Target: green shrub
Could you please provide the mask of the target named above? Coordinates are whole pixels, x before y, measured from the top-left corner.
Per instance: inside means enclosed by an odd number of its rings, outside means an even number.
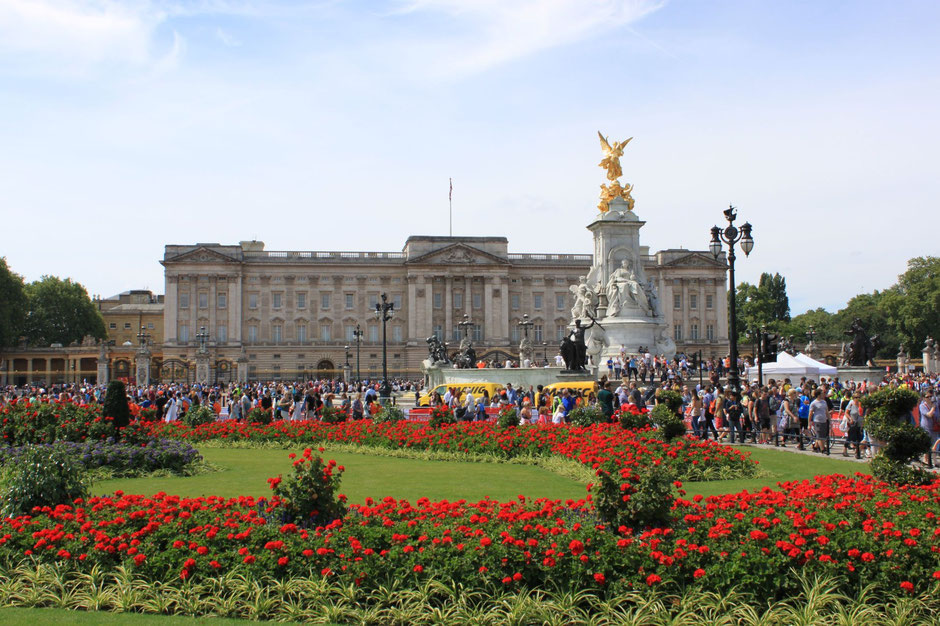
[[[652,420],[656,425],[660,436],[666,441],[670,441],[685,434],[686,428],[683,418],[678,414],[672,411],[668,404],[664,403],[660,403],[653,408],[649,415]]]
[[[102,413],[106,417],[112,417],[115,428],[122,428],[127,426],[130,422],[130,411],[124,383],[119,380],[113,380],[109,382],[106,392]]]
[[[320,456],[314,456],[309,448],[293,462],[293,475],[285,481],[281,476],[267,479],[275,497],[281,500],[286,519],[300,525],[324,526],[346,515],[345,496],[337,493],[344,467],[331,460],[325,464]]]
[[[659,404],[665,404],[669,409],[671,411],[677,415],[681,415],[683,400],[681,394],[675,391],[669,390],[660,390],[656,395],[659,401]]]
[[[401,421],[405,418],[404,411],[396,405],[388,403],[377,413],[373,417],[373,422],[377,424],[386,423],[395,423]]]
[[[635,529],[667,526],[670,521],[670,513],[673,502],[673,483],[675,479],[669,469],[664,464],[655,464],[638,469],[620,468],[608,460],[597,471],[598,481],[589,487],[595,508],[603,521],[613,527],[624,526]]]
[[[433,408],[428,422],[430,427],[439,427],[445,424],[454,424],[456,421],[453,411],[449,407],[441,405]]]
[[[515,407],[511,406],[507,406],[500,409],[497,419],[497,424],[499,428],[503,430],[519,426],[520,420],[519,416]]]
[[[12,517],[30,513],[34,507],[54,506],[71,502],[78,498],[85,498],[88,494],[83,468],[64,449],[51,446],[40,446],[28,445],[16,462],[5,469],[2,493],[2,505],[0,513],[3,517]]]
[[[156,408],[144,408],[139,411],[138,419],[143,422],[152,422],[156,421],[156,416],[157,412]]]
[[[270,409],[267,410],[257,407],[248,412],[246,419],[248,423],[254,424],[269,425],[272,421],[272,413]]]
[[[213,410],[208,406],[193,404],[182,417],[182,421],[190,427],[194,427],[215,422],[216,416]]]
[[[911,468],[906,465],[919,455],[926,453],[930,447],[930,436],[924,431],[908,422],[911,410],[917,405],[919,398],[917,393],[910,389],[889,387],[875,392],[862,399],[862,405],[868,411],[865,420],[866,429],[873,438],[885,442],[871,465],[873,475],[881,480],[903,484],[923,484],[924,480],[923,472]]]
[[[594,424],[603,423],[607,421],[606,416],[600,408],[596,406],[579,406],[569,412],[568,421],[572,424],[582,427],[590,426]]]
[[[327,423],[336,423],[345,422],[348,418],[348,413],[343,407],[332,407],[323,405],[320,410],[320,421]]]

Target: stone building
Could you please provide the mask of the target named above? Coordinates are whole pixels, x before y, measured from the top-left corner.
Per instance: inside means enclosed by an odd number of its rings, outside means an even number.
[[[523,328],[519,324],[527,314],[537,358],[552,358],[570,320],[573,298],[568,288],[591,268],[590,254],[510,253],[505,237],[462,237],[410,236],[400,252],[268,251],[260,241],[246,241],[236,245],[202,244],[165,246],[165,280],[164,339],[162,346],[162,376],[191,375],[200,329],[206,334],[212,380],[235,380],[241,362],[244,376],[253,379],[290,379],[341,375],[347,361],[351,377],[359,370],[363,378],[381,376],[383,328],[373,313],[382,293],[394,304],[394,316],[386,327],[390,376],[417,378],[427,351],[426,338],[435,333],[455,348],[465,330],[472,338],[479,357],[501,361],[516,357]],[[661,304],[679,352],[702,352],[704,357],[725,355],[728,349],[726,265],[706,252],[677,249],[651,253],[643,248],[644,269],[657,285]],[[357,326],[362,334],[357,346]],[[625,346],[629,353],[639,346]]]

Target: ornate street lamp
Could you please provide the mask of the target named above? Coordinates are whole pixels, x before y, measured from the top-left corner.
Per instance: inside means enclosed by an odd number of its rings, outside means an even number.
[[[525,339],[529,339],[529,328],[534,325],[534,322],[530,320],[528,314],[524,314],[522,320],[523,321],[518,322],[518,326],[522,327],[524,331],[524,335]]]
[[[356,379],[357,385],[361,385],[360,358],[360,350],[362,337],[364,336],[364,331],[360,328],[360,324],[358,322],[353,333],[356,340]]]
[[[381,320],[382,324],[383,381],[381,389],[381,395],[386,404],[391,394],[391,386],[388,379],[387,360],[387,321],[392,319],[394,312],[394,302],[389,302],[385,293],[381,293],[381,303],[376,303],[374,314],[377,319]]]
[[[545,341],[542,342],[543,352],[543,361],[544,361],[546,365],[548,365],[547,356],[547,347],[548,343]]]
[[[140,349],[144,350],[147,346],[152,335],[146,332],[146,327],[141,324],[140,331],[137,335],[138,340]]]
[[[202,326],[199,331],[196,335],[196,338],[199,344],[199,351],[204,353],[207,349],[206,346],[209,338],[209,334],[206,327]]]
[[[754,242],[751,234],[752,226],[748,223],[744,223],[739,229],[733,225],[737,215],[734,207],[730,205],[728,209],[724,211],[724,215],[729,225],[723,230],[715,225],[711,230],[712,238],[709,245],[709,250],[717,260],[723,250],[723,243],[728,245],[728,255],[730,290],[730,365],[728,377],[728,384],[734,392],[740,393],[740,382],[738,364],[737,326],[735,272],[734,264],[736,258],[734,248],[738,242],[747,257],[753,248]]]
[[[462,329],[463,333],[463,339],[467,340],[468,336],[469,328],[474,324],[470,319],[468,314],[464,314],[461,321],[456,325]]]

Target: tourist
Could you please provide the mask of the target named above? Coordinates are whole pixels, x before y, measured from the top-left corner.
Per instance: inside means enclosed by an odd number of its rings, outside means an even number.
[[[921,400],[918,406],[919,422],[920,427],[925,430],[930,437],[931,441],[931,449],[937,441],[938,437],[935,429],[936,425],[937,411],[936,402],[931,393],[925,392],[921,394]],[[924,462],[926,465],[927,459],[925,456]]]
[[[785,446],[787,439],[793,440],[794,439],[798,442],[798,446],[802,449],[803,445],[802,435],[800,431],[800,427],[799,408],[800,402],[798,393],[796,389],[791,387],[788,391],[781,408],[783,415],[777,427],[785,432],[784,443],[780,445]]]
[[[730,437],[729,443],[735,444],[735,435],[737,432],[740,443],[744,443],[744,434],[742,430],[741,418],[742,414],[741,398],[740,394],[736,391],[728,389],[725,395],[725,402],[723,409],[727,420],[728,430]]]
[[[809,408],[809,415],[812,423],[815,438],[812,446],[814,451],[818,453],[825,452],[828,448],[830,409],[825,397],[825,387],[819,387],[814,393],[814,399]]]
[[[612,421],[614,413],[614,395],[610,389],[610,381],[604,381],[597,395],[597,402],[605,416],[607,421]]]

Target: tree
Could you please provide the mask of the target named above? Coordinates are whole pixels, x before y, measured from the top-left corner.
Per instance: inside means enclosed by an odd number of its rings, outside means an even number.
[[[10,270],[4,257],[0,257],[0,347],[12,346],[16,344],[23,332],[27,308],[27,299],[25,294],[23,278]]]
[[[123,428],[128,426],[130,421],[130,411],[124,383],[118,380],[113,380],[109,382],[104,401],[102,412],[105,417],[112,417],[115,428]]]
[[[772,274],[762,273],[757,286],[744,282],[740,283],[736,291],[737,327],[736,331],[739,338],[744,338],[746,329],[765,326],[772,331],[780,331],[790,319],[788,298],[786,292],[786,280],[778,273]]]
[[[875,355],[880,358],[894,358],[898,351],[900,339],[895,327],[889,319],[885,311],[885,299],[889,291],[875,291],[869,294],[860,294],[850,299],[846,306],[835,315],[835,324],[838,334],[837,341],[845,341],[849,339],[844,335],[844,331],[849,329],[854,319],[859,318],[869,337],[877,336],[881,346]]]
[[[897,284],[882,295],[881,311],[888,319],[889,324],[908,350],[919,351],[927,335],[940,333],[940,257],[916,257],[908,261],[908,270],[900,276]],[[897,342],[893,347],[897,350]]]
[[[25,289],[28,306],[28,312],[25,322],[25,334],[32,345],[47,345],[51,343],[60,343],[64,345],[81,340],[88,335],[101,339],[106,337],[104,321],[82,285],[67,279],[63,280],[53,276],[43,276],[41,280],[28,284]]]

